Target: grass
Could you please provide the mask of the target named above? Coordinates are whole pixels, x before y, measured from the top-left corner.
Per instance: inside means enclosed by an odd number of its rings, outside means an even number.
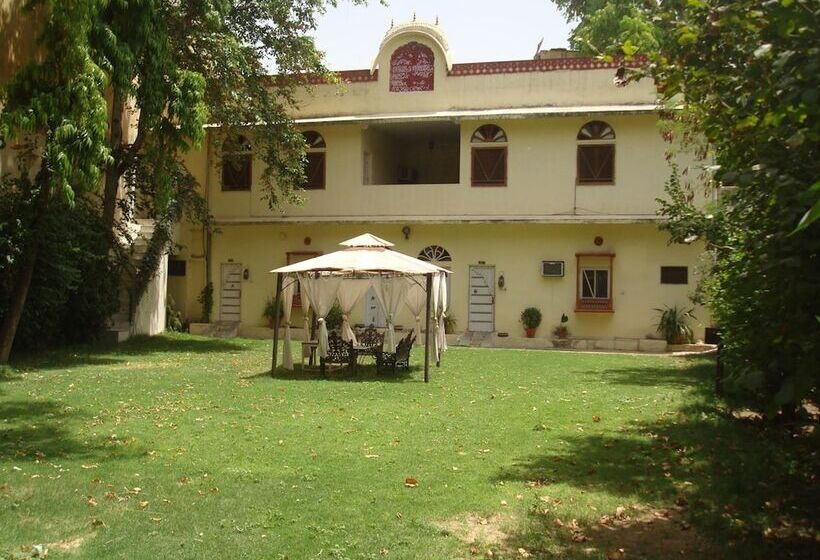
[[[713,362],[662,357],[452,348],[426,386],[418,369],[400,377],[380,377],[367,367],[355,375],[337,371],[324,378],[312,371],[268,375],[270,344],[262,341],[207,339],[183,335],[168,335],[107,349],[81,348],[28,357],[0,375],[0,556],[22,557],[31,545],[44,544],[53,558],[269,558],[273,559],[468,558],[493,552],[494,557],[618,557],[621,547],[628,558],[707,557],[816,557],[816,440],[733,419],[711,399]],[[418,480],[415,488],[404,486],[408,476]]]

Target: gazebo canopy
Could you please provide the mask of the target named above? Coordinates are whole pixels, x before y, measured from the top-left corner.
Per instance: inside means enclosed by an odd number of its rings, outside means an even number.
[[[367,233],[340,243],[345,249],[275,269],[269,272],[285,274],[315,272],[323,272],[347,276],[358,275],[379,275],[383,274],[406,275],[449,274],[450,271],[432,264],[390,249],[394,244]]]
[[[447,299],[445,277],[451,271],[391,249],[393,243],[366,233],[340,243],[344,249],[272,270],[276,277],[276,308],[282,303],[285,332],[284,367],[292,370],[292,358],[290,352],[290,315],[295,282],[300,283],[305,309],[309,306],[318,317],[318,352],[321,359],[327,355],[328,333],[325,318],[334,302],[338,299],[343,315],[341,330],[343,340],[355,342],[355,335],[350,326],[350,312],[367,287],[372,286],[379,304],[386,316],[387,326],[385,345],[388,352],[395,351],[394,317],[404,302],[416,317],[417,329],[421,330],[421,315],[425,320],[425,352],[424,375],[425,383],[429,380],[429,351],[431,318],[435,327],[435,351],[438,364],[442,350],[446,350],[446,339],[444,335],[444,322]],[[272,371],[276,368],[279,320],[277,316],[274,320]],[[307,333],[307,313],[305,313],[305,330]],[[425,277],[424,285],[419,281],[419,277]]]

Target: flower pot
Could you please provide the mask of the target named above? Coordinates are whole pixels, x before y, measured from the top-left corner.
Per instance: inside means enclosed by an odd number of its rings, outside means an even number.
[[[536,330],[536,328],[532,327],[534,328],[527,328],[525,329],[526,337],[529,338],[534,338]]]

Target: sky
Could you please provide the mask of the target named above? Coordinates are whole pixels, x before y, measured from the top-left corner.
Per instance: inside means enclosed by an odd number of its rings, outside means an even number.
[[[362,69],[370,67],[383,37],[390,27],[391,19],[397,24],[411,21],[415,12],[417,19],[433,23],[437,17],[447,39],[455,63],[503,60],[530,59],[535,53],[538,42],[543,38],[543,48],[566,47],[570,27],[550,0],[389,0],[389,6],[380,5],[379,0],[370,0],[367,6],[355,6],[344,0],[340,0],[337,8],[329,8],[326,14],[319,17],[316,35],[317,47],[325,53],[326,66],[333,70]]]

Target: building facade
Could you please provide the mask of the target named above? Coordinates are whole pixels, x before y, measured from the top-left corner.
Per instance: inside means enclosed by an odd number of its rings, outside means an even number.
[[[439,26],[417,22],[392,27],[386,34],[371,69],[340,72],[341,84],[316,83],[305,89],[296,118],[308,144],[305,204],[271,211],[260,190],[261,165],[241,157],[243,138],[218,142],[219,128],[211,128],[203,149],[188,154],[186,164],[202,186],[218,229],[208,244],[201,228],[181,223],[177,236],[182,248],[170,266],[169,291],[187,318],[197,320],[201,313],[197,297],[209,278],[214,284],[213,320],[238,321],[247,334],[266,323],[261,313],[273,292],[272,268],[338,249],[337,242],[367,231],[396,243],[396,249],[451,269],[449,314],[457,332],[491,333],[484,338],[522,338],[521,311],[530,306],[539,308],[545,320],[535,336],[546,344],[564,314],[571,336],[610,348],[618,339],[641,340],[655,335],[658,307],[676,305],[690,307],[689,297],[696,287],[701,245],[670,245],[658,226],[657,201],[670,174],[665,143],[659,132],[655,90],[648,80],[620,88],[614,83],[615,65],[556,52],[543,53],[532,60],[455,64]],[[367,324],[382,320],[372,299],[366,296],[354,321]],[[695,335],[702,337],[707,311],[698,308]],[[410,328],[414,321],[408,316],[397,320]]]

